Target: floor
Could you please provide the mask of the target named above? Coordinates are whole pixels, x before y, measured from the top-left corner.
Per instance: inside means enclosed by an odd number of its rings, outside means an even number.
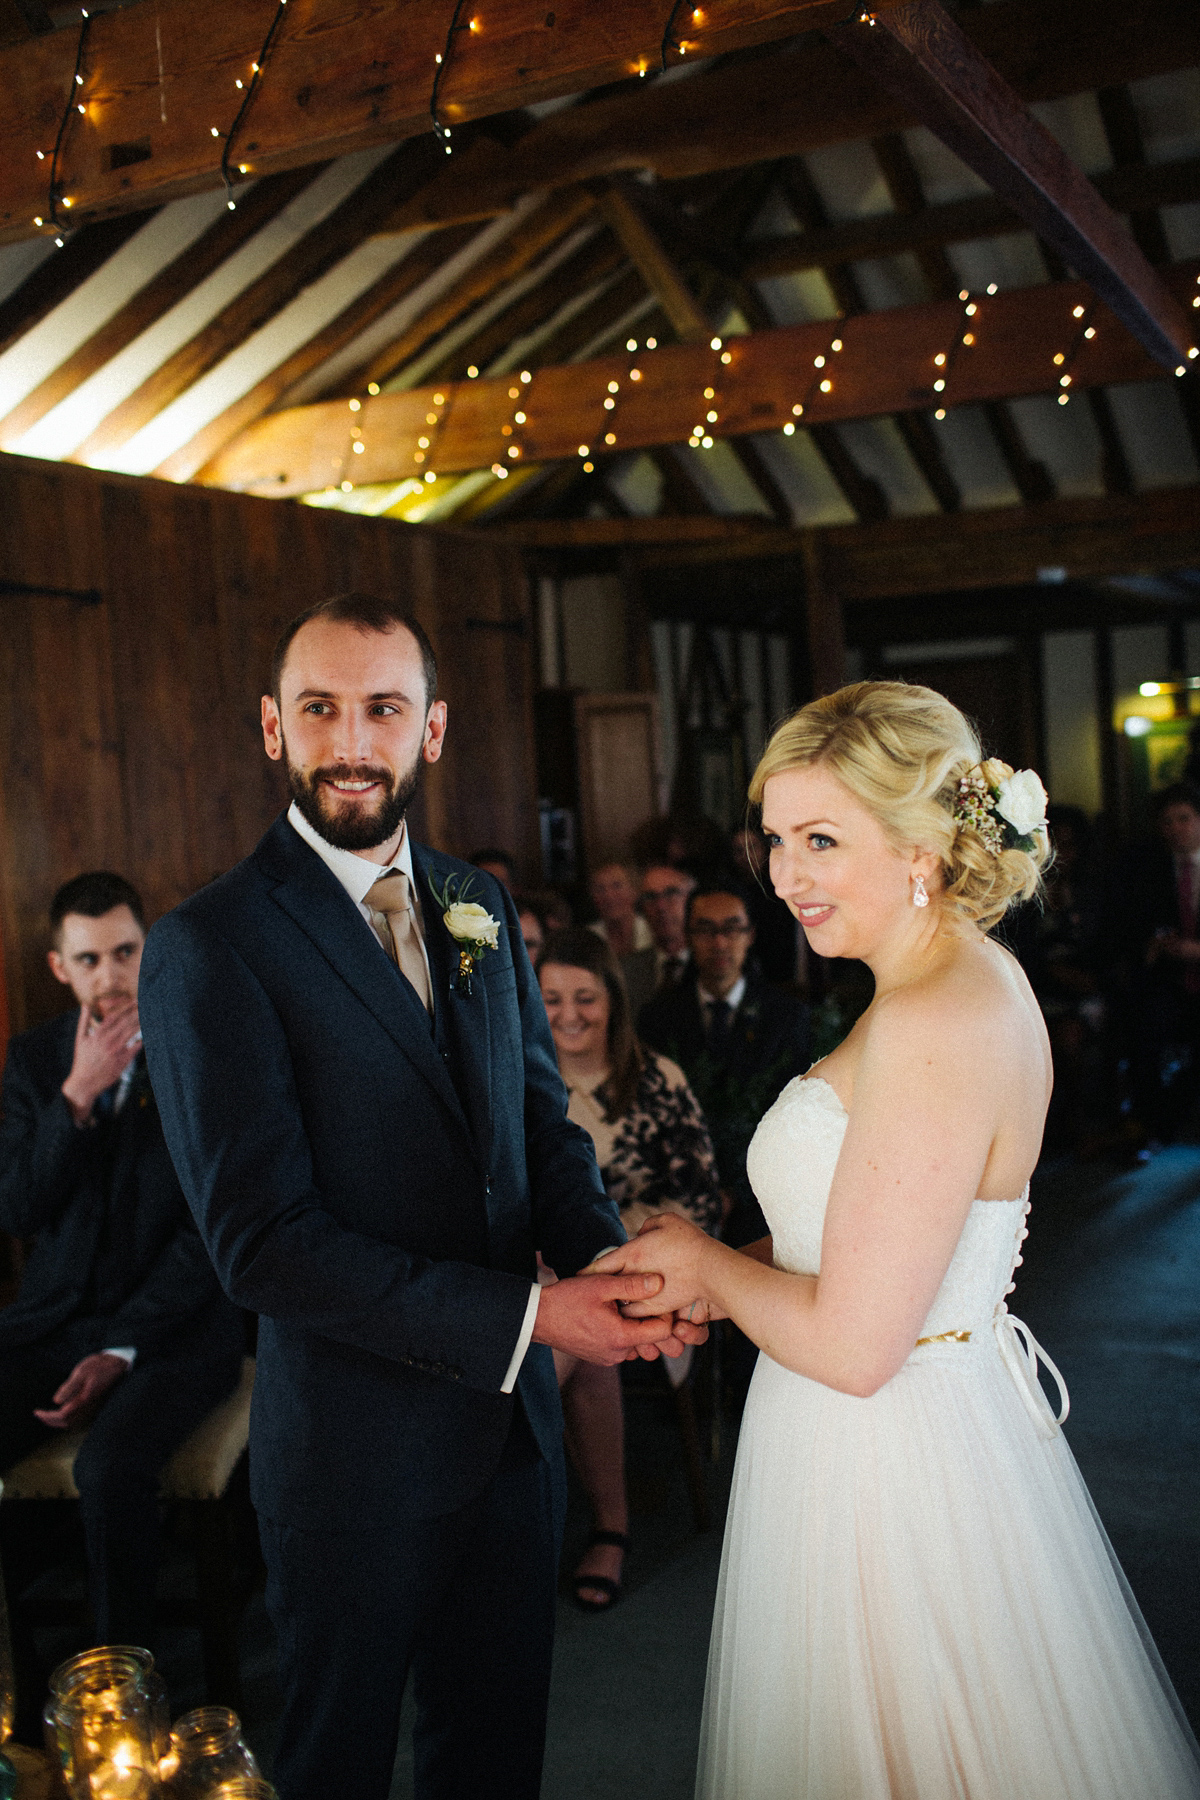
[[[1200,1280],[1200,1148],[1176,1148],[1131,1172],[1062,1161],[1036,1177],[1031,1232],[1012,1305],[1054,1357],[1071,1388],[1069,1440],[1193,1726],[1200,1728],[1200,1512],[1196,1500],[1200,1458]],[[712,1604],[720,1553],[720,1525],[732,1465],[732,1426],[710,1480],[717,1524],[701,1536],[693,1528],[670,1416],[639,1401],[629,1423],[634,1542],[625,1600],[609,1617],[583,1616],[564,1599],[560,1611],[543,1800],[683,1800],[690,1796]],[[269,1769],[278,1704],[269,1624],[256,1598],[243,1627],[247,1735]],[[179,1631],[160,1645],[160,1659],[171,1683],[177,1711],[202,1699],[194,1637]],[[575,1494],[568,1523],[567,1567],[586,1534],[587,1518]],[[392,1800],[411,1796],[411,1756],[405,1741],[397,1763]]]

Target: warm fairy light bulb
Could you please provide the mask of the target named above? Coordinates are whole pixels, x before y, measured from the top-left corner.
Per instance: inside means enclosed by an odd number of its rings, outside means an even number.
[[[646,341],[646,347],[652,350],[657,348],[657,339],[654,337],[648,337]]]
[[[943,367],[947,361],[945,353],[938,352],[933,359],[936,366]]]
[[[732,360],[732,354],[728,351],[724,351],[721,355],[720,359],[722,363],[728,365]]]
[[[511,399],[518,399],[520,396],[520,390],[516,387],[511,387],[508,391],[508,397]]]
[[[619,383],[613,379],[607,385],[609,394],[614,395],[618,393],[619,389]]]
[[[946,412],[944,408],[940,408],[935,411],[934,417],[939,421],[944,420],[946,416]]]
[[[349,408],[352,412],[358,412],[361,408],[361,401],[357,398],[353,398],[348,402]]]
[[[438,423],[438,415],[434,412],[429,412],[426,416],[426,424],[433,425]]]
[[[831,344],[832,351],[839,354],[843,348],[843,341],[839,338],[835,338]]]
[[[790,436],[795,434],[795,423],[789,422],[783,426],[784,435]]]
[[[965,313],[967,317],[974,317],[978,311],[976,304],[972,301],[965,309]]]
[[[507,453],[509,457],[515,459],[519,457],[521,452],[519,446],[514,445],[509,447]]]
[[[616,407],[616,402],[611,396],[604,399],[603,405],[605,410],[612,410]]]
[[[249,166],[243,163],[244,164],[239,164],[239,173],[246,175],[249,171]]]
[[[832,380],[826,379],[821,382],[820,387],[821,392],[828,393],[832,391]]]
[[[1065,374],[1059,378],[1059,385],[1064,388],[1068,387],[1072,383],[1072,378],[1070,374]],[[1176,371],[1180,373],[1183,371]]]
[[[353,483],[348,480],[343,480],[340,485],[342,492],[347,493],[353,491]]]
[[[722,338],[715,336],[710,340],[710,348],[715,351],[719,351],[722,347]]]
[[[998,291],[998,284],[994,282],[988,284],[986,291],[990,296],[994,296]]]
[[[716,410],[710,410],[706,415],[707,422],[711,424],[718,421],[718,414]]]
[[[585,457],[589,455],[589,447],[585,444],[578,447],[578,455],[581,457]]]
[[[1179,365],[1175,370],[1175,375],[1178,377],[1182,377],[1187,373],[1185,365]]]
[[[37,150],[35,153],[38,160],[45,160],[45,153],[41,150]]]
[[[514,421],[518,424],[525,424],[527,416],[524,411],[518,411],[514,413]]]
[[[380,391],[379,383],[375,382],[368,383],[368,393],[373,396],[378,395]]]
[[[1084,314],[1085,309],[1083,305],[1076,305],[1073,310],[1073,315],[1076,319],[1081,318]]]
[[[703,389],[704,398],[711,401],[715,396],[715,389],[710,386]]]
[[[585,473],[590,473],[594,472],[594,464],[590,461],[586,461],[583,465],[583,469]]]
[[[1063,392],[1058,398],[1058,403],[1062,406],[1069,404],[1069,395]]]
[[[477,378],[479,374],[479,370],[478,366],[471,364],[467,370],[467,375],[469,379],[473,379]]]
[[[795,417],[803,416],[804,408],[802,403],[798,403],[792,406],[792,412]]]
[[[703,448],[710,449],[713,447],[714,439],[709,435],[705,435],[701,441]]]
[[[365,445],[360,441],[356,441],[353,445],[353,451],[357,454],[361,454],[365,452]]]
[[[629,377],[632,381],[639,381],[642,377],[642,372],[638,369],[635,368],[630,370]]]
[[[940,378],[933,384],[935,393],[944,391],[946,384],[944,378]]]
[[[1096,335],[1096,327],[1088,326],[1084,333],[1084,337],[1089,340],[1094,339]]]
[[[235,88],[242,91],[244,84],[240,78],[235,80]]]
[[[433,484],[437,479],[436,473],[432,471],[426,471],[424,478],[427,483]]]
[[[615,445],[616,441],[616,435],[609,431],[605,436],[604,440],[607,445]]]
[[[528,385],[532,380],[532,373],[528,370],[522,370],[520,373],[520,381],[524,384]]]
[[[813,366],[818,369],[824,368],[826,365],[826,359],[824,355],[819,355],[813,359],[815,360]]]
[[[435,53],[435,62],[437,65],[441,65],[443,61],[443,56],[441,52]]]
[[[71,197],[67,196],[63,198],[61,203],[64,208],[70,209],[73,205],[73,201]]]
[[[441,406],[445,404],[445,395],[440,392],[436,392],[433,396],[433,402],[435,406]]]
[[[962,344],[967,347],[972,347],[975,342],[975,337],[973,333],[969,332],[964,334],[961,340]]]
[[[481,23],[477,17],[470,19],[469,28],[472,33],[478,33],[481,28]]]
[[[959,299],[964,302],[969,299],[969,290],[965,289],[959,291]]]
[[[420,436],[417,441],[420,449],[427,450],[430,446],[430,442],[429,438],[425,436]]]
[[[1054,354],[1053,361],[1055,365],[1062,365],[1065,361],[1065,357],[1064,353],[1059,352]]]
[[[625,347],[628,352],[636,352],[638,348],[638,340],[630,338],[626,343]]]
[[[215,126],[210,128],[211,135],[215,138],[217,138],[221,135],[219,129]]]
[[[42,216],[35,216],[33,222],[36,228],[37,227],[41,228],[44,222]]]

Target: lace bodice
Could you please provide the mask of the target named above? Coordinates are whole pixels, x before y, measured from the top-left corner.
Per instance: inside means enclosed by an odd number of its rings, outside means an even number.
[[[809,1076],[792,1080],[760,1122],[747,1154],[748,1175],[772,1232],[776,1265],[797,1273],[819,1274],[824,1219],[832,1178],[847,1127],[847,1115],[833,1089],[822,1078]],[[976,1345],[985,1341],[998,1311],[1002,1313],[1027,1228],[1028,1199],[1024,1196],[1012,1201],[976,1201],[971,1208],[949,1267],[919,1337],[923,1339],[967,1331]],[[912,1358],[923,1360],[960,1351],[960,1342],[919,1344]]]

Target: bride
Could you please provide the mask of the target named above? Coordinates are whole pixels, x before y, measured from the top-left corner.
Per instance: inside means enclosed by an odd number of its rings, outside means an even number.
[[[747,1167],[773,1235],[739,1253],[667,1214],[603,1264],[664,1274],[654,1308],[735,1321],[762,1349],[744,1416],[712,1639],[697,1785],[698,1800],[1173,1800],[1200,1795],[1200,1755],[1058,1426],[1068,1404],[1061,1382],[1057,1417],[1036,1378],[1040,1347],[1008,1310],[1052,1079],[1046,1031],[1021,968],[987,933],[1014,900],[1034,895],[1047,850],[1038,777],[982,758],[973,729],[946,699],[923,687],[865,681],[813,702],[777,729],[755,774],[750,797],[762,806],[772,880],[820,955],[863,958],[875,976],[875,999],[845,1041],[809,1075],[792,1081],[758,1126]]]

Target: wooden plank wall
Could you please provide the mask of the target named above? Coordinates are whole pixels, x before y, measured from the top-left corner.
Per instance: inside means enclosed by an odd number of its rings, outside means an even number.
[[[405,594],[435,643],[450,717],[447,755],[431,772],[412,819],[416,836],[461,854],[484,842],[510,846],[532,880],[538,865],[528,593],[518,549],[468,536],[0,454],[0,582],[95,593],[94,600],[0,592],[0,907],[11,1029],[18,1032],[61,1009],[63,994],[45,968],[47,902],[58,883],[87,868],[113,867],[136,881],[154,918],[248,853],[283,802],[282,780],[262,751],[258,714],[273,642],[286,620],[314,601],[351,588]]]

